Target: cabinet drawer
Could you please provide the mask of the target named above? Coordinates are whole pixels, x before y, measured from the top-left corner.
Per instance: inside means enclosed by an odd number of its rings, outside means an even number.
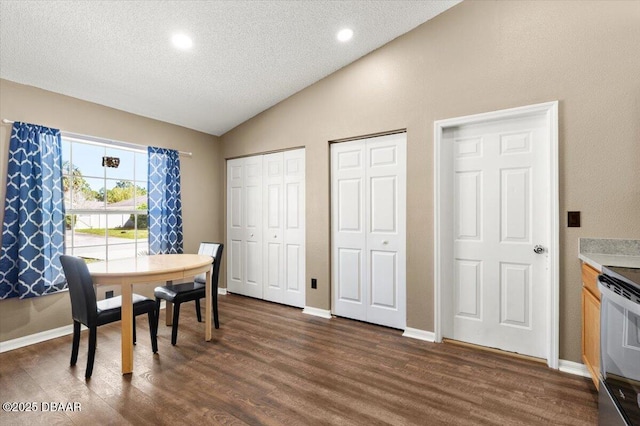
[[[600,299],[600,292],[597,287],[597,278],[600,273],[601,272],[584,263],[582,265],[582,280],[584,287],[588,289],[599,301]]]

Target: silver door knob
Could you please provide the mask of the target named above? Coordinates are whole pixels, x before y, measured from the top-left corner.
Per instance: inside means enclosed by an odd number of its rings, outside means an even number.
[[[545,248],[543,246],[539,245],[535,245],[533,249],[533,251],[537,254],[541,254],[545,252]]]
[[[276,236],[275,234],[273,238],[277,238],[277,234]]]
[[[254,236],[254,234],[251,234],[250,237],[253,238]]]
[[[383,245],[387,245],[388,243],[388,241],[387,240],[383,240],[382,243]]]

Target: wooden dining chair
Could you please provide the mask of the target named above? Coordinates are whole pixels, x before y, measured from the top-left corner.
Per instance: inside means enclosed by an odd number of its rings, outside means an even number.
[[[159,314],[161,299],[173,304],[172,332],[171,341],[172,345],[176,345],[177,341],[178,323],[181,303],[191,301],[195,301],[196,314],[198,322],[202,322],[200,306],[200,299],[205,298],[206,282],[206,277],[204,273],[196,276],[193,282],[174,284],[156,287],[154,292],[156,300],[156,308],[157,316],[156,323],[159,323]],[[203,242],[200,246],[198,254],[205,254],[213,257],[211,277],[212,304],[215,328],[219,329],[218,306],[217,301],[219,272],[224,244],[212,242]]]
[[[89,330],[89,348],[85,378],[91,378],[96,349],[97,327],[103,325],[121,320],[122,297],[119,296],[97,301],[92,279],[85,261],[81,258],[63,254],[60,259],[68,284],[74,328],[70,366],[76,365],[78,354],[80,338],[81,325],[85,325]],[[135,315],[148,314],[151,341],[153,353],[157,353],[157,324],[156,305],[154,300],[133,293],[133,312],[134,316],[133,329],[133,343],[136,343],[135,322]]]

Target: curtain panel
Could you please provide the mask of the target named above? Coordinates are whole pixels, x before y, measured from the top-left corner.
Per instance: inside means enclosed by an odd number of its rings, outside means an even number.
[[[64,208],[62,178],[61,138],[59,130],[26,123],[14,122],[10,140],[7,174],[7,185],[2,233],[2,247],[0,251],[0,299],[18,297],[22,299],[44,295],[66,288],[66,282],[59,258],[64,252]]]
[[[154,147],[148,147],[148,213],[149,245],[149,254],[174,254],[183,252],[182,208],[180,190],[180,163],[178,151]]]

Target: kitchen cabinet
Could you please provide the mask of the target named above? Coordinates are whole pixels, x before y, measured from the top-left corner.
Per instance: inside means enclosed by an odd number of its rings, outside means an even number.
[[[601,272],[583,262],[582,267],[582,281],[583,285],[582,292],[582,359],[584,364],[590,372],[593,381],[597,389],[599,388],[600,362],[600,293],[597,287],[597,276]]]

